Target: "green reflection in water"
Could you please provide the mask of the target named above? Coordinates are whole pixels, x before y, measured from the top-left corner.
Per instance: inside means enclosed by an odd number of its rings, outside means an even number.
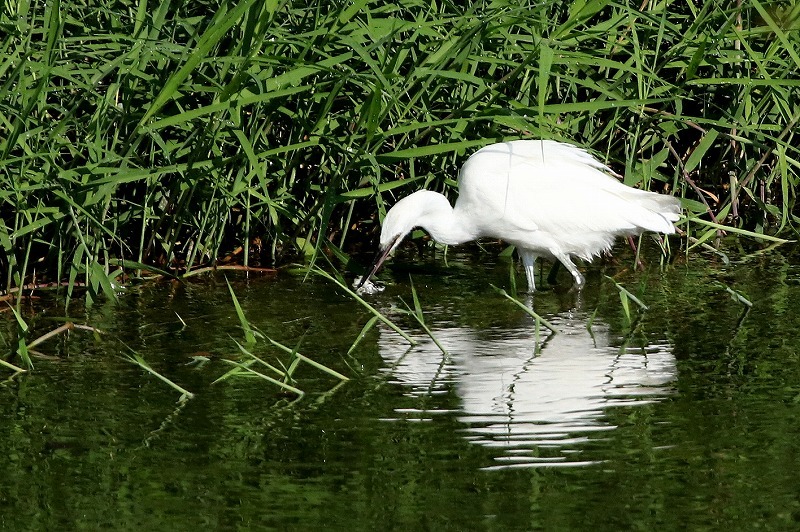
[[[220,358],[234,356],[241,331],[222,278],[184,285],[148,285],[123,297],[121,306],[95,305],[85,317],[108,332],[100,342],[76,333],[46,345],[61,361],[38,361],[36,371],[0,386],[0,447],[5,463],[0,481],[0,527],[11,529],[186,529],[193,527],[276,529],[485,529],[489,530],[638,529],[796,528],[799,519],[800,375],[797,303],[800,292],[800,270],[796,256],[772,254],[724,267],[693,258],[691,266],[675,265],[666,272],[621,273],[616,279],[650,306],[632,332],[625,323],[616,288],[593,267],[579,311],[571,311],[571,295],[549,292],[535,295],[536,311],[565,329],[560,345],[552,337],[536,357],[530,319],[490,288],[507,284],[507,264],[483,264],[467,255],[445,267],[438,261],[412,271],[427,323],[453,356],[444,360],[437,348],[425,349],[424,333],[392,309],[400,295],[408,299],[407,272],[398,260],[397,283],[373,301],[423,342],[413,351],[389,330],[373,329],[351,358],[344,355],[369,315],[321,280],[238,280],[233,285],[250,322],[289,346],[304,334],[303,352],[353,378],[330,394],[337,380],[311,369],[298,376],[310,394],[291,408],[275,388],[255,379],[209,384],[229,367]],[[178,405],[175,392],[123,359],[121,341],[140,352],[153,367],[196,394],[195,399]],[[722,285],[741,291],[755,304],[747,316]],[[594,341],[584,326],[595,307]],[[202,366],[189,363],[198,352],[211,360]],[[262,354],[276,356],[263,345]]]

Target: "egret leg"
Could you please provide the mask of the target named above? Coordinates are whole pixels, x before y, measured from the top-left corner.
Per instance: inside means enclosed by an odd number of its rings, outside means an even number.
[[[528,292],[531,293],[535,292],[535,269],[536,255],[529,251],[518,248],[518,252],[523,264],[528,284]]]
[[[574,287],[579,290],[581,290],[585,284],[585,280],[583,276],[579,271],[568,255],[560,254],[554,254],[555,258],[564,265],[564,266],[572,275],[574,279]]]

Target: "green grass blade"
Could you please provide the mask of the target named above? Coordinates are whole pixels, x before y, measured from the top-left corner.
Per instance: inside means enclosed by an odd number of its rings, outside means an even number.
[[[267,340],[269,342],[274,346],[292,355],[314,367],[339,379],[345,381],[349,380],[349,378],[334,370],[324,365],[319,363],[308,357],[268,337]]]
[[[265,380],[285,390],[293,393],[301,397],[305,395],[305,392],[297,388],[273,378],[265,374],[256,371],[249,367],[249,365],[226,359],[223,360],[227,363],[236,366],[237,369],[241,370]]]
[[[416,341],[413,339],[384,315],[378,311],[357,294],[332,276],[323,270],[316,268],[310,271],[315,274],[321,276],[331,281],[344,291],[363,306],[383,323],[396,332],[412,345],[416,345]]]
[[[633,301],[642,311],[647,311],[648,307],[637,297],[620,284],[615,281],[612,277],[606,275],[605,277],[614,283],[615,286],[619,292],[622,305],[625,313],[630,321],[631,315],[629,305],[629,301]]]
[[[23,369],[8,362],[1,358],[0,359],[0,365],[15,372],[16,373],[23,373],[28,371],[24,369]]]
[[[505,290],[490,284],[490,285],[499,295],[503,296],[536,320],[537,324],[541,323],[553,333],[557,335],[558,331],[557,328],[544,318],[542,317],[532,309],[528,307],[516,299],[510,296]]]
[[[225,280],[228,287],[235,310],[241,326],[244,332],[245,339],[245,343],[249,345],[256,343],[256,336],[252,327],[247,319],[230,283],[226,276]]]
[[[350,355],[365,337],[366,335],[374,326],[379,320],[378,316],[374,315],[368,320],[348,350],[346,354]]]
[[[182,394],[180,400],[189,399],[193,398],[194,394],[183,388],[170,379],[154,370],[139,354],[134,352],[130,355],[126,355],[125,358],[130,362],[137,365],[174,389]]]
[[[758,233],[751,231],[738,228],[737,227],[727,226],[708,221],[701,218],[692,217],[690,221],[716,229],[760,240],[764,240],[780,244],[784,244],[793,241],[769,235]]]
[[[401,297],[401,300],[406,307],[408,314],[414,318],[444,355],[449,357],[449,354],[445,347],[440,343],[429,327],[425,324],[424,316],[420,302],[417,293],[410,275],[409,278],[414,306],[413,310]]]
[[[753,307],[753,304],[750,299],[749,299],[739,292],[731,288],[720,283],[720,284],[731,296],[733,300],[749,308]]]
[[[30,370],[34,367],[28,351],[27,337],[29,330],[29,326],[22,316],[18,309],[7,303],[14,316],[17,323],[17,347],[16,351],[24,363]]]

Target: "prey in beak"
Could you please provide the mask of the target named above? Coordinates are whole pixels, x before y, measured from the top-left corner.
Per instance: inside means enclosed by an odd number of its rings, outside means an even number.
[[[378,251],[369,268],[367,275],[355,279],[353,285],[357,293],[373,294],[382,291],[384,287],[380,287],[371,282],[371,279],[380,268],[399,242],[402,235],[397,235]]]

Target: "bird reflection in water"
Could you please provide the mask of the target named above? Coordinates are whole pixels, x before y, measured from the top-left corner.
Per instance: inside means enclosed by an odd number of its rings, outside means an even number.
[[[595,320],[589,330],[586,317],[564,314],[551,319],[560,333],[548,336],[542,330],[538,353],[533,327],[480,332],[464,327],[435,330],[434,335],[450,354],[446,357],[428,338],[407,351],[392,332],[383,331],[379,342],[380,352],[395,382],[406,388],[409,395],[422,398],[439,394],[456,393],[461,404],[455,415],[464,426],[464,436],[471,442],[500,450],[491,468],[549,466],[577,466],[599,462],[602,458],[586,456],[587,445],[601,433],[606,436],[616,428],[608,416],[609,409],[616,407],[636,407],[664,399],[672,393],[671,383],[678,377],[675,359],[667,342],[634,347],[620,347],[611,345],[608,325]],[[411,408],[396,410],[407,419],[431,416],[436,410]]]

